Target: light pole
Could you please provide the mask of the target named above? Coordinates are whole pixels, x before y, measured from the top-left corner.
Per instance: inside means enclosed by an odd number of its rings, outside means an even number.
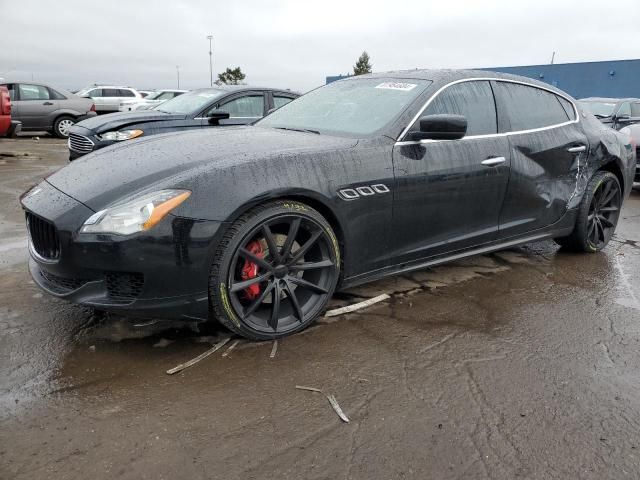
[[[180,78],[179,65],[176,65],[177,77],[177,87],[179,90],[180,86]]]
[[[212,42],[213,36],[208,34],[207,39],[209,40],[209,44],[210,70],[210,86],[213,86],[213,82],[212,63]]]

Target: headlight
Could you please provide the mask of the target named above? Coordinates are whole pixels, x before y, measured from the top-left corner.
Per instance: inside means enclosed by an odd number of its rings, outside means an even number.
[[[142,130],[135,129],[133,130],[127,130],[106,132],[106,133],[100,135],[100,140],[116,141],[120,141],[133,139],[140,136],[144,133]]]
[[[80,231],[82,233],[110,233],[124,235],[128,235],[136,232],[148,230],[158,223],[172,210],[182,203],[190,196],[191,192],[187,190],[172,190],[159,191],[139,197],[131,201],[102,210],[94,214],[85,221]]]

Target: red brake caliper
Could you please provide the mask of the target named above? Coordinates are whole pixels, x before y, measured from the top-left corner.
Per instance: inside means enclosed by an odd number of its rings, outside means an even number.
[[[243,281],[251,279],[256,277],[258,273],[258,264],[247,259],[246,258],[244,264],[241,270],[241,277]],[[252,284],[244,290],[245,298],[249,300],[254,300],[260,295],[260,287],[259,283]],[[253,241],[246,246],[247,250],[258,257],[263,259],[264,252],[259,241]]]

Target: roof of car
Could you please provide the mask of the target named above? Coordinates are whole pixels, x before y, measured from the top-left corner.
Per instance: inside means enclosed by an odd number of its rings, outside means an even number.
[[[96,88],[105,88],[124,89],[129,89],[136,90],[135,88],[127,86],[109,85],[95,85],[91,86],[85,87],[81,90],[84,90]]]
[[[275,91],[289,93],[297,95],[301,94],[298,92],[282,88],[267,87],[251,85],[213,85],[215,86],[202,88],[192,90],[189,92],[194,92],[212,90],[219,90],[231,92],[251,91],[256,90],[262,90]]]
[[[596,102],[617,103],[625,101],[640,101],[640,99],[638,98],[631,97],[627,98],[617,98],[597,97],[590,97],[586,98],[583,98],[578,101]]]
[[[403,70],[382,72],[346,77],[337,81],[348,81],[357,78],[383,78],[414,79],[429,80],[439,84],[444,84],[463,79],[472,78],[482,78],[510,80],[529,84],[541,87],[545,89],[557,92],[566,96],[567,93],[549,84],[530,78],[512,74],[485,70],[455,69],[414,69],[412,70]]]

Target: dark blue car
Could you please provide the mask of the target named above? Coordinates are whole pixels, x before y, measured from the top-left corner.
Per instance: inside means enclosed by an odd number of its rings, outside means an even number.
[[[174,98],[151,110],[116,113],[99,116],[80,122],[71,128],[68,142],[71,160],[112,144],[141,137],[162,133],[213,126],[244,125],[257,121],[272,109],[276,109],[297,98],[300,94],[285,90],[239,86],[217,86],[213,88],[198,89]]]

